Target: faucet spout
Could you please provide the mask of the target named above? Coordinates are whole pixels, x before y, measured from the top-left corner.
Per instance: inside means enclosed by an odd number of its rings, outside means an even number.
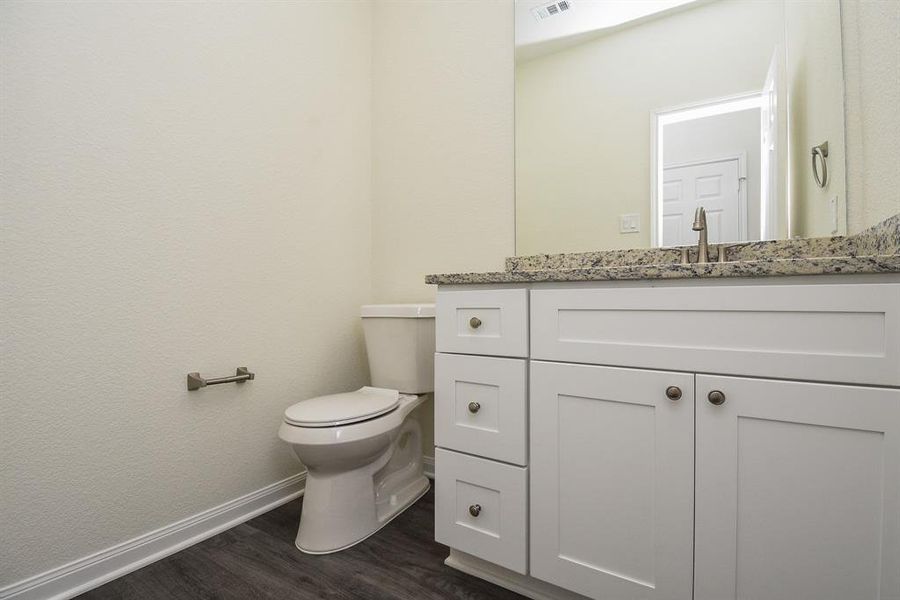
[[[702,206],[698,206],[696,210],[692,230],[699,232],[698,247],[698,252],[697,263],[701,264],[708,263],[708,230],[705,210]]]

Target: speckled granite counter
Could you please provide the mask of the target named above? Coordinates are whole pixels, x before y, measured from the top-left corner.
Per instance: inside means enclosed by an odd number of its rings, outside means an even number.
[[[663,279],[790,276],[801,275],[886,273],[900,273],[900,213],[855,236],[755,242],[730,245],[726,255],[728,261],[723,263],[680,264],[681,248],[634,249],[565,254],[550,254],[507,258],[505,271],[478,273],[434,274],[426,276],[426,284],[462,284]],[[695,259],[692,246],[691,261]]]

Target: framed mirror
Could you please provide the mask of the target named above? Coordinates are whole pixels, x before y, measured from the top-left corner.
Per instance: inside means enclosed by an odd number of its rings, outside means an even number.
[[[694,215],[700,206],[706,213],[710,243],[837,235],[846,233],[847,213],[844,154],[844,94],[840,0],[516,0],[516,250],[519,255],[626,248],[677,246],[695,244]]]

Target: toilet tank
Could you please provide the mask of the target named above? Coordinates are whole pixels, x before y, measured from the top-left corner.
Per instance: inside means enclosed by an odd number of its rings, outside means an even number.
[[[434,304],[386,304],[362,306],[361,313],[372,386],[397,390],[403,393],[420,394],[432,392],[434,385],[435,315]]]

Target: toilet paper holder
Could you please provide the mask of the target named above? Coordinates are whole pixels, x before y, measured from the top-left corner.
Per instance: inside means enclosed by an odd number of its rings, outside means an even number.
[[[216,378],[204,378],[197,372],[187,373],[187,390],[193,391],[209,385],[215,385],[227,383],[241,383],[255,379],[255,374],[249,371],[247,367],[237,367],[235,375],[231,376]]]

